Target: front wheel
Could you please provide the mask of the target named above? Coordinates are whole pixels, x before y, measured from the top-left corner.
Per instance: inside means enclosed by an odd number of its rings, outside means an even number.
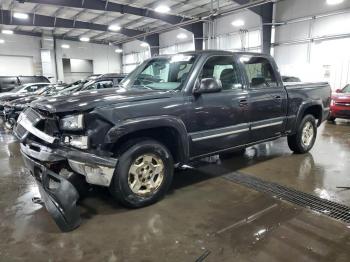
[[[137,208],[143,207],[154,203],[161,199],[167,192],[172,182],[174,167],[172,155],[166,147],[157,141],[148,139],[139,142],[122,153],[119,159],[110,188],[110,191],[116,200],[126,207]]]
[[[292,135],[293,136],[288,136],[288,144],[290,149],[294,152],[298,154],[302,154],[307,152],[311,150],[315,142],[317,134],[317,127],[315,118],[311,115],[306,115],[301,121],[296,134]]]

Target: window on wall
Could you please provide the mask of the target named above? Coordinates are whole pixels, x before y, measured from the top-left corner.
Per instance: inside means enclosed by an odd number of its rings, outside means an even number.
[[[129,74],[127,73],[129,73],[133,70],[140,64],[145,60],[151,57],[150,51],[148,50],[145,51],[136,53],[134,53],[123,55],[123,73]]]
[[[246,73],[247,74],[249,83],[252,88],[264,88],[277,87],[278,85],[274,72],[273,68],[269,60],[265,58],[261,57],[253,57],[243,56],[242,55],[241,60],[243,62]]]
[[[163,54],[175,54],[181,52],[192,51],[196,50],[195,49],[193,41],[189,42],[179,43],[171,46],[160,48],[159,52],[160,52],[161,56]]]
[[[256,30],[252,31],[245,31],[239,32],[232,34],[221,35],[217,36],[215,40],[213,40],[217,42],[215,44],[217,48],[217,49],[231,51],[249,51],[260,52],[261,50],[261,41],[260,30]]]

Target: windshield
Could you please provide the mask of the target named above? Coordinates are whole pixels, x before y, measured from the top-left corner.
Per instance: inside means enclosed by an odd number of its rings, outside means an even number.
[[[350,84],[347,85],[343,88],[342,93],[350,93]]]
[[[147,61],[138,67],[128,76],[119,84],[125,88],[144,88],[154,90],[162,90],[166,91],[173,90],[180,90],[185,82],[187,78],[189,73],[192,68],[196,57],[193,55],[184,55],[180,54],[167,57],[155,58]]]

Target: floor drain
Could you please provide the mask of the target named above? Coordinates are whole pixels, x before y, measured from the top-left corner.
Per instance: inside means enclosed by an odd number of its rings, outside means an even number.
[[[280,185],[276,183],[270,182],[265,181],[255,177],[237,172],[235,172],[224,176],[224,178],[239,184],[246,186],[255,190],[261,192],[267,193],[276,197],[292,203],[315,211],[344,222],[350,223],[350,208],[344,205],[331,201],[303,192]]]

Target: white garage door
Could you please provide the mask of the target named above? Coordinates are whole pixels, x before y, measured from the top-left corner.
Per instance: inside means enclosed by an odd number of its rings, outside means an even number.
[[[12,56],[1,56],[0,54],[0,76],[4,76],[25,75],[34,75],[33,57]]]

